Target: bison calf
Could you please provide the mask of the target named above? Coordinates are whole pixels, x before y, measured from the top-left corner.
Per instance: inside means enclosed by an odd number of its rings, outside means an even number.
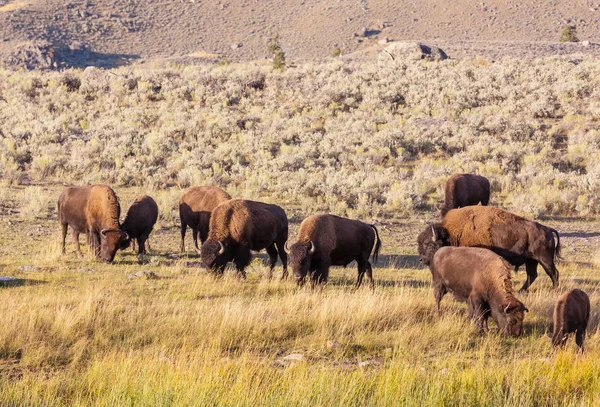
[[[310,272],[311,285],[327,282],[330,266],[346,266],[355,259],[357,263],[358,269],[357,289],[361,285],[365,272],[369,278],[371,288],[374,287],[371,264],[368,260],[373,250],[373,259],[376,263],[381,246],[381,242],[376,227],[359,221],[326,214],[311,215],[303,221],[300,227],[297,240],[289,249],[290,261],[294,276],[299,285],[303,285],[306,275]]]
[[[180,198],[179,208],[181,224],[181,252],[185,251],[185,236],[188,225],[192,230],[192,235],[195,249],[199,253],[198,238],[198,234],[200,238],[202,244],[207,239],[211,212],[220,204],[231,199],[231,196],[221,189],[217,187],[209,186],[195,186],[184,190]]]
[[[552,345],[563,347],[570,333],[576,333],[575,341],[583,353],[583,344],[590,314],[590,301],[588,295],[583,291],[578,289],[574,289],[560,296],[555,306],[553,315],[554,329],[552,339]]]
[[[139,196],[134,202],[129,209],[125,219],[121,226],[122,230],[127,233],[130,239],[136,239],[138,244],[138,257],[146,253],[145,244],[149,236],[158,217],[158,207],[155,201],[149,196]],[[121,248],[123,249],[129,245],[130,240],[126,240]]]
[[[233,261],[240,275],[245,278],[245,268],[251,261],[251,250],[256,251],[266,249],[270,259],[270,269],[269,276],[271,278],[278,254],[283,264],[283,278],[287,277],[287,257],[284,247],[288,237],[288,222],[287,217],[283,209],[276,205],[246,200],[234,199],[225,202],[215,208],[210,216],[210,226],[207,240],[201,245],[201,260],[207,268],[222,274],[228,261]]]
[[[456,301],[467,302],[469,311],[469,318],[476,322],[481,333],[487,328],[487,319],[491,316],[496,322],[501,332],[510,335],[520,335],[524,317],[524,312],[529,310],[513,294],[509,264],[501,257],[489,250],[481,248],[443,247],[437,251],[430,266],[433,282],[435,301],[439,311],[441,298],[448,292],[452,293]]]
[[[117,197],[111,188],[105,185],[95,185],[87,187],[70,187],[63,190],[59,197],[58,204],[58,213],[59,221],[62,227],[62,238],[61,245],[63,254],[65,250],[65,241],[68,225],[72,227],[72,235],[78,255],[81,256],[79,241],[79,234],[85,233],[93,252],[104,261],[109,263],[113,261],[116,252],[122,244],[129,239],[128,235],[119,228],[120,207]]]

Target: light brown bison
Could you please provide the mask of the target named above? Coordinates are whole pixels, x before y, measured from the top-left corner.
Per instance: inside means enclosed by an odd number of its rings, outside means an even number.
[[[434,295],[439,312],[441,299],[448,292],[452,293],[456,300],[468,303],[469,313],[469,318],[475,321],[481,333],[487,329],[487,319],[491,316],[496,322],[501,332],[510,335],[520,335],[524,317],[524,312],[529,310],[513,295],[509,264],[504,259],[488,249],[465,247],[443,247],[436,252],[430,267],[433,279]]]
[[[449,210],[462,207],[474,205],[480,203],[484,206],[488,206],[490,195],[490,184],[488,179],[482,176],[471,174],[455,174],[448,179],[445,186],[445,198],[443,207],[441,211],[442,218]]]
[[[289,249],[290,261],[294,276],[298,284],[302,285],[307,274],[310,274],[311,285],[327,282],[330,266],[346,266],[355,259],[358,269],[357,288],[361,285],[365,272],[370,282],[370,287],[374,288],[371,264],[368,260],[373,250],[373,260],[376,264],[381,246],[381,241],[375,226],[358,221],[327,214],[311,215],[303,221],[300,227],[297,240]]]
[[[68,187],[60,195],[58,202],[58,211],[59,221],[62,227],[62,252],[65,253],[65,240],[68,226],[72,227],[72,234],[76,247],[77,252],[81,257],[81,252],[79,244],[79,233],[85,233],[90,246],[97,257],[108,263],[112,262],[119,247],[129,239],[128,235],[120,229],[119,222],[120,208],[117,196],[111,188],[105,185],[96,185],[87,187]]]
[[[244,269],[251,261],[251,250],[256,251],[266,249],[270,259],[270,269],[269,276],[272,276],[273,270],[276,263],[278,253],[283,265],[283,278],[287,277],[287,257],[284,247],[288,237],[288,222],[287,217],[283,209],[276,205],[246,200],[234,199],[225,202],[215,208],[211,214],[209,231],[207,240],[201,245],[201,259],[206,268],[222,275],[227,262],[233,261],[240,275],[244,278],[246,277]]]
[[[526,264],[527,279],[521,290],[527,290],[537,277],[537,267],[538,261],[552,280],[554,289],[558,286],[559,273],[555,266],[555,261],[560,255],[560,238],[556,230],[494,207],[478,206],[471,206],[463,208],[450,210],[440,223],[429,226],[418,236],[418,249],[421,261],[426,265],[430,263],[436,251],[443,246],[460,246],[488,248],[503,257],[517,268],[522,264]],[[556,244],[553,236],[556,235]]]
[[[220,204],[231,199],[231,196],[221,189],[217,187],[209,186],[194,186],[183,191],[180,198],[179,209],[181,224],[181,251],[185,252],[185,243],[184,243],[186,231],[188,226],[192,229],[192,234],[195,248],[199,253],[198,238],[199,233],[201,244],[206,241],[208,234],[211,212],[215,208]]]
[[[555,306],[553,316],[554,326],[554,330],[552,338],[552,345],[563,347],[570,333],[576,333],[575,341],[583,353],[583,345],[590,314],[590,301],[588,295],[583,291],[578,289],[574,289],[560,296]]]
[[[137,197],[129,209],[124,221],[121,226],[122,230],[127,233],[130,239],[136,239],[138,243],[138,256],[146,253],[145,244],[149,236],[158,217],[158,207],[156,203],[151,197],[146,195]],[[130,240],[124,241],[123,248],[128,247]]]

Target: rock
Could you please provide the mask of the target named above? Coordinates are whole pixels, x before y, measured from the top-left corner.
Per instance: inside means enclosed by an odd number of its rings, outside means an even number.
[[[99,91],[103,91],[108,92],[110,89],[110,80],[109,75],[106,70],[100,69],[92,66],[88,66],[90,67],[85,68],[82,74],[81,83],[81,91],[88,93],[94,93]]]
[[[139,271],[127,277],[130,279],[133,279],[143,277],[145,276],[148,279],[159,279],[159,276],[154,273],[154,272],[150,270],[147,270],[143,271]]]
[[[370,361],[369,361],[358,362],[358,367],[366,367],[372,364],[371,363]]]
[[[589,47],[591,44],[589,40],[583,40],[585,41],[581,41],[581,45],[585,47]]]
[[[24,281],[21,279],[13,277],[7,276],[0,276],[0,286],[9,286],[22,285]]]
[[[23,43],[16,47],[7,57],[3,62],[2,60],[4,66],[9,69],[42,70],[47,70],[52,69],[55,65],[55,51],[51,43],[44,41],[39,41],[35,42],[29,42]]]
[[[386,37],[383,38],[378,41],[379,44],[385,44],[389,42],[389,39]]]
[[[40,268],[35,266],[29,265],[23,265],[25,266],[20,266],[19,269],[21,271],[39,271],[40,269]]]
[[[325,345],[326,349],[331,350],[335,350],[333,349],[339,348],[340,344],[337,342],[332,340],[328,340]]]
[[[234,43],[230,46],[232,47],[230,48],[234,50],[242,47],[242,44],[240,43]]]
[[[290,354],[284,357],[283,360],[284,361],[301,361],[303,360],[303,356],[304,355],[295,353],[296,354]]]
[[[436,47],[432,47],[419,43],[393,42],[380,52],[378,58],[378,63],[380,67],[390,65],[394,65],[409,61],[423,60],[438,61],[448,59],[447,54],[441,49]]]
[[[83,51],[85,50],[85,46],[82,42],[76,41],[74,41],[70,44],[69,49],[72,51]]]

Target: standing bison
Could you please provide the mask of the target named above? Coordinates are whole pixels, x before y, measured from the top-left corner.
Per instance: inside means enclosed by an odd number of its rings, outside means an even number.
[[[222,275],[227,262],[233,261],[241,277],[245,278],[245,268],[251,261],[251,250],[256,251],[266,249],[270,259],[270,270],[269,274],[271,278],[278,254],[283,264],[283,278],[287,277],[287,257],[284,247],[288,237],[288,222],[287,217],[283,209],[276,205],[246,200],[234,199],[225,202],[215,208],[211,215],[208,237],[201,247],[201,260],[207,268]]]
[[[185,243],[184,243],[186,231],[188,226],[192,229],[192,234],[195,248],[199,253],[198,238],[199,233],[201,243],[207,240],[211,212],[220,204],[231,199],[231,196],[221,189],[217,187],[207,186],[191,187],[183,191],[180,198],[179,209],[181,224],[181,252],[185,252]]]
[[[381,246],[381,241],[375,226],[358,221],[327,214],[311,215],[303,221],[300,227],[297,240],[289,249],[290,261],[294,276],[299,285],[303,285],[306,275],[310,273],[311,284],[327,283],[330,266],[346,266],[355,259],[357,263],[358,269],[357,289],[361,285],[365,271],[370,281],[370,287],[374,288],[371,264],[368,260],[373,250],[373,260],[376,264]]]
[[[590,301],[588,295],[583,291],[578,289],[574,289],[562,295],[558,300],[555,306],[553,316],[554,326],[554,330],[551,343],[555,346],[564,346],[569,334],[576,333],[576,343],[583,353],[583,344],[590,314]]]
[[[501,257],[489,250],[481,248],[461,247],[443,247],[436,252],[430,265],[430,269],[432,274],[435,300],[439,311],[441,298],[448,292],[452,293],[456,301],[467,302],[469,310],[469,318],[476,322],[481,333],[487,329],[487,321],[490,315],[495,320],[501,332],[510,335],[517,336],[521,334],[524,314],[528,309],[513,295],[509,264]]]
[[[556,230],[493,207],[479,206],[470,206],[463,208],[450,210],[440,223],[429,226],[418,236],[418,249],[421,261],[425,264],[429,265],[436,251],[443,246],[454,246],[483,247],[494,251],[516,267],[526,264],[527,279],[520,291],[527,290],[537,277],[537,266],[539,262],[552,280],[554,289],[558,286],[559,273],[555,266],[555,261],[560,255],[560,238]]]
[[[471,174],[455,174],[448,179],[445,186],[445,196],[444,205],[441,211],[442,218],[451,209],[474,205],[476,205],[481,202],[482,206],[487,206],[490,198],[490,184],[488,179],[482,176]]]
[[[155,201],[149,196],[141,196],[136,198],[136,199],[129,209],[124,221],[121,226],[122,230],[127,233],[130,239],[136,239],[138,244],[138,257],[146,253],[145,244],[158,218],[158,207]],[[128,245],[129,241],[125,241],[124,246]]]
[[[79,244],[79,234],[85,233],[88,241],[95,255],[108,263],[112,262],[119,247],[129,239],[128,235],[120,229],[119,222],[120,208],[117,196],[111,188],[105,185],[96,185],[87,187],[68,187],[60,194],[58,202],[58,211],[59,221],[62,227],[62,252],[65,253],[65,240],[68,226],[72,227],[72,234],[78,255],[82,256]]]

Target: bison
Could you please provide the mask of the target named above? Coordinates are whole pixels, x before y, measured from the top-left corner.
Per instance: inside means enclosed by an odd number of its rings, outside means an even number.
[[[583,344],[590,314],[590,301],[588,295],[583,291],[578,289],[574,289],[560,296],[555,306],[553,315],[554,329],[552,340],[552,345],[563,347],[570,333],[576,333],[575,341],[583,353]]]
[[[95,255],[108,263],[112,262],[117,251],[129,238],[126,232],[122,231],[119,224],[120,208],[116,194],[111,188],[105,185],[94,185],[86,187],[70,187],[63,190],[58,199],[58,213],[59,221],[62,227],[62,252],[65,253],[65,241],[68,225],[72,227],[72,236],[76,246],[77,255],[82,256],[79,244],[79,233],[85,233],[88,241]]]
[[[517,336],[521,334],[524,314],[528,309],[513,295],[509,264],[501,257],[488,249],[468,247],[443,247],[436,252],[430,265],[430,269],[432,274],[435,300],[439,312],[441,299],[448,292],[452,293],[456,301],[467,302],[469,310],[469,318],[475,321],[481,333],[487,329],[487,319],[491,316],[496,322],[501,332],[510,335]]]
[[[451,209],[473,205],[477,205],[480,201],[483,206],[487,206],[490,198],[490,184],[488,179],[482,176],[471,174],[455,174],[448,179],[445,186],[445,198],[443,207],[441,211],[442,218]]]
[[[209,231],[207,240],[201,245],[201,260],[208,269],[223,275],[226,262],[233,261],[241,277],[246,278],[245,269],[251,260],[251,250],[256,251],[266,249],[270,259],[270,267],[269,276],[271,278],[278,254],[283,264],[283,278],[287,277],[287,255],[284,249],[288,236],[288,222],[287,217],[283,209],[276,205],[240,199],[233,199],[225,202],[216,207],[211,214]]]
[[[311,285],[327,282],[330,265],[346,266],[355,259],[358,267],[357,288],[361,285],[365,271],[370,281],[370,287],[374,288],[371,264],[368,260],[373,250],[373,260],[376,264],[381,246],[381,241],[375,226],[358,221],[327,214],[311,215],[301,223],[297,240],[289,249],[290,261],[294,277],[299,285],[303,285],[306,275],[310,273]]]
[[[121,226],[121,230],[128,234],[130,239],[136,239],[138,244],[138,257],[146,253],[145,244],[149,236],[158,217],[158,207],[156,203],[151,197],[146,195],[137,197],[129,209],[124,221]],[[129,246],[129,240],[124,242],[123,248]]]
[[[231,196],[221,189],[217,187],[209,186],[195,186],[184,190],[180,198],[179,209],[181,224],[181,252],[185,252],[185,243],[184,243],[186,231],[188,226],[192,228],[192,235],[196,251],[199,252],[198,239],[198,233],[202,244],[206,241],[208,234],[210,218],[212,210],[222,203],[231,199]]]
[[[457,246],[482,247],[490,249],[503,257],[517,268],[522,264],[526,264],[527,279],[522,287],[521,292],[527,290],[537,277],[537,266],[539,262],[552,280],[554,289],[558,286],[559,273],[555,266],[555,259],[560,258],[560,237],[556,230],[494,207],[480,206],[471,206],[463,208],[450,210],[440,223],[429,226],[418,236],[418,249],[421,261],[426,265],[430,263],[436,251],[443,246]]]

